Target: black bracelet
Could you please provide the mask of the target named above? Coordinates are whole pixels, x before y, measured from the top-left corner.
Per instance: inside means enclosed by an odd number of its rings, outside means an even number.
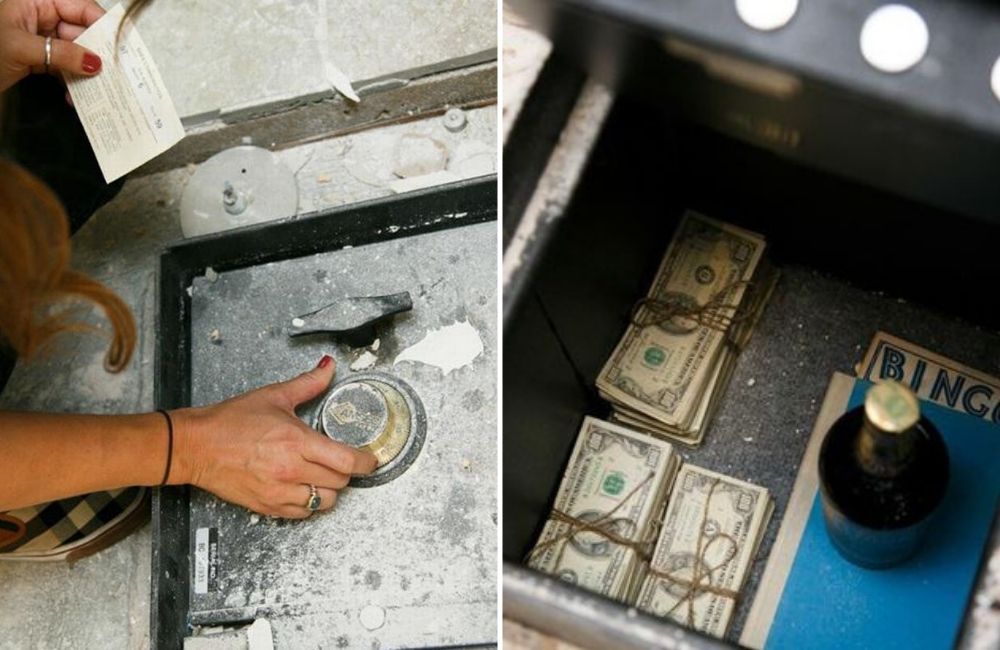
[[[167,422],[168,434],[167,459],[164,474],[159,486],[162,487],[166,485],[169,477],[172,462],[173,440],[173,427],[172,420],[167,410],[158,409],[157,411],[163,415]]]

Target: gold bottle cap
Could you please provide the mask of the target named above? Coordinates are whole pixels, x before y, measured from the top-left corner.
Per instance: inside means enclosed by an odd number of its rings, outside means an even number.
[[[881,431],[892,433],[900,433],[907,430],[916,425],[920,418],[919,402],[912,391],[900,383],[893,381],[882,381],[870,388],[866,395],[864,406],[866,418]]]
[[[404,447],[410,435],[411,415],[404,398],[393,386],[376,380],[369,379],[361,381],[348,382],[334,389],[325,402],[321,416],[321,424],[324,431],[333,439],[359,449],[373,453],[378,461],[378,467],[382,467],[396,457]]]

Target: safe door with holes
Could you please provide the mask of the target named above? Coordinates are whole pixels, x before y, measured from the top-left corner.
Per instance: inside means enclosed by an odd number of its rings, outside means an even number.
[[[180,647],[184,639],[214,626],[234,627],[267,618],[278,647],[427,647],[495,644],[496,468],[496,241],[495,178],[396,197],[292,220],[190,240],[166,251],[161,262],[158,404],[162,407],[210,404],[309,370],[327,353],[335,359],[338,372],[329,390],[297,412],[304,422],[336,439],[374,451],[381,468],[340,492],[335,508],[298,521],[263,517],[197,489],[164,489],[154,505],[154,646]],[[436,345],[442,333],[461,332],[466,355],[446,365],[419,351]],[[330,333],[367,308],[350,338]]]

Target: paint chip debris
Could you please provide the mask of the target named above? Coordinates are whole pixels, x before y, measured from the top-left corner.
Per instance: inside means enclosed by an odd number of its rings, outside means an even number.
[[[422,340],[404,350],[394,359],[393,366],[405,361],[412,361],[438,367],[445,376],[452,371],[470,364],[484,352],[484,345],[478,332],[466,319],[434,330],[429,330]]]
[[[746,384],[749,388],[754,386],[756,382],[755,378],[751,378],[747,380]]]
[[[359,619],[362,625],[371,632],[380,628],[384,625],[386,617],[386,613],[384,609],[376,605],[367,605],[359,612]]]
[[[220,275],[210,266],[205,269],[205,277],[207,281],[213,283],[217,281]]]
[[[305,323],[303,319],[297,317],[292,319],[292,323],[293,327],[299,328],[303,327]]]
[[[212,343],[217,344],[221,344],[222,338],[220,331],[217,328],[212,330],[209,334],[209,339]]]
[[[327,2],[323,0],[317,0],[317,19],[314,25],[314,40],[317,45],[321,63],[328,83],[335,90],[354,102],[359,102],[360,98],[356,93],[347,74],[334,64],[331,55],[327,7]]]
[[[274,650],[273,635],[272,627],[267,619],[260,618],[255,620],[247,629],[247,646],[248,650]]]
[[[348,366],[353,371],[357,371],[369,369],[375,364],[378,359],[377,355],[374,354],[368,350],[366,350]]]

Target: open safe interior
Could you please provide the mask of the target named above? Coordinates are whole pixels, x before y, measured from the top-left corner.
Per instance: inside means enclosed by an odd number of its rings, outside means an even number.
[[[807,35],[783,37],[765,61],[757,48],[769,35],[743,34],[729,3],[649,3],[581,2],[518,3],[518,8],[553,39],[555,53],[538,80],[505,147],[505,246],[520,226],[523,185],[531,183],[532,153],[545,138],[555,143],[539,105],[558,105],[549,94],[579,87],[586,74],[612,87],[617,95],[564,212],[546,223],[505,288],[503,378],[503,541],[505,615],[585,647],[725,647],[738,641],[832,373],[852,373],[876,331],[886,331],[989,374],[1000,373],[1000,313],[988,294],[1000,278],[995,249],[1000,218],[999,184],[985,179],[997,173],[1000,103],[983,84],[981,103],[971,107],[960,91],[950,94],[966,111],[940,112],[940,90],[906,88],[906,78],[883,79],[859,66],[834,79],[808,62],[815,52],[793,61],[812,35],[837,32],[838,21],[815,25],[816,13],[803,12],[787,30],[804,29]],[[566,585],[523,566],[546,521],[584,415],[607,418],[611,408],[595,389],[595,379],[627,327],[634,303],[645,294],[681,218],[689,210],[763,234],[782,277],[741,357],[700,448],[675,447],[686,461],[766,487],[775,499],[775,509],[725,639],[721,642]],[[748,83],[705,63],[714,56],[755,65],[792,80],[797,89],[787,97]],[[954,3],[946,27],[989,16],[976,34],[991,33],[997,17],[978,4],[967,12]],[[862,14],[879,3],[841,2],[840,19]],[[994,522],[975,584],[984,582],[989,552],[1000,540]],[[856,64],[847,55],[828,53],[830,62]],[[829,604],[830,617],[838,617],[850,604]],[[968,617],[955,642],[968,644]],[[934,17],[937,4],[918,3]],[[816,39],[816,50],[837,49]],[[973,607],[975,585],[963,605]],[[952,47],[968,54],[975,44]],[[747,74],[760,81],[762,68]],[[670,47],[681,38],[688,48]]]

